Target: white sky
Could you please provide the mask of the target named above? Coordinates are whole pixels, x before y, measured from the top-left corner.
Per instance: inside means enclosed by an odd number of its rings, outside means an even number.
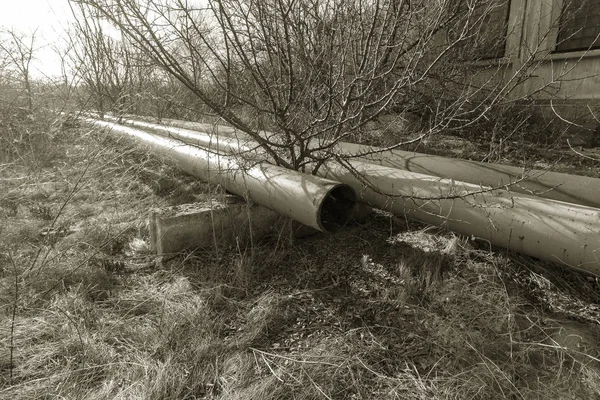
[[[60,76],[60,59],[51,46],[61,46],[61,38],[65,36],[65,31],[69,23],[74,20],[67,0],[0,0],[0,29],[13,29],[29,35],[37,29],[34,57],[31,67],[32,77],[37,78]]]
[[[59,77],[61,73],[61,61],[56,51],[57,47],[64,48],[66,41],[66,29],[75,21],[68,0],[0,0],[0,30],[7,29],[13,29],[28,35],[36,31],[36,38],[34,56],[30,68],[31,75],[36,79]],[[119,31],[107,24],[103,28],[105,33],[118,40],[120,36]],[[189,5],[200,6],[205,4],[205,0],[190,0]]]

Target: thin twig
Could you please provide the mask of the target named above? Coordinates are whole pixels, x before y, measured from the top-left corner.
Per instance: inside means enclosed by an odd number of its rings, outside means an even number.
[[[567,139],[567,144],[568,142],[569,147],[573,152],[582,157],[588,159],[595,161],[599,161],[600,163],[600,158],[596,158],[588,156],[580,152],[573,148],[571,144],[569,139]]]
[[[10,344],[9,374],[9,385],[12,385],[13,381],[14,359],[14,335],[16,322],[16,318],[19,296],[19,276],[16,264],[13,257],[11,252],[9,250],[8,255],[12,265],[14,274],[14,285],[15,291],[11,317]]]

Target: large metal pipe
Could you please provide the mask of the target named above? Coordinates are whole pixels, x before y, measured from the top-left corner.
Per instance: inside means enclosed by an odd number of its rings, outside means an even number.
[[[510,191],[527,194],[560,201],[600,208],[600,179],[588,177],[535,169],[526,170],[518,167],[451,158],[399,150],[384,150],[380,148],[343,142],[336,146],[342,154],[358,156],[367,162],[414,172],[457,180],[485,186],[498,187],[506,186]]]
[[[526,169],[507,165],[486,163],[438,156],[399,150],[386,150],[382,148],[344,142],[340,142],[332,150],[352,159],[361,159],[371,163],[444,178],[486,186],[497,187],[507,187],[511,191],[556,200],[593,207],[600,208],[600,179],[536,169]],[[163,124],[208,133],[217,133],[222,136],[233,137],[250,146],[247,136],[232,128],[179,120],[162,120]]]
[[[257,142],[251,140],[210,133],[154,123],[132,119],[118,118],[110,116],[105,116],[105,119],[155,133],[184,142],[185,143],[203,147],[210,150],[223,153],[230,153],[252,155],[256,155],[256,150],[260,148]]]
[[[600,276],[600,209],[513,193],[503,190],[490,190],[490,188],[359,161],[350,161],[351,170],[337,163],[325,163],[323,172],[325,177],[347,183],[354,188],[361,201],[396,214],[488,241],[493,245],[502,247]]]
[[[158,136],[133,128],[84,117],[84,121],[120,134],[125,137],[145,146],[156,154],[165,156],[174,162],[182,170],[203,180],[221,185],[230,192],[248,199],[255,203],[269,208],[301,223],[324,232],[334,232],[349,221],[355,204],[356,195],[353,189],[348,185],[323,178],[288,170],[265,162],[243,165],[236,158],[217,154],[206,149],[185,144],[180,141]]]
[[[495,245],[553,262],[558,262],[576,269],[600,275],[600,209],[500,190],[493,190],[488,186],[465,183],[357,160],[350,160],[348,168],[333,162],[325,163],[321,172],[326,177],[344,182],[354,188],[360,200],[378,208],[467,235],[486,240]],[[216,140],[210,135],[174,127],[159,127],[163,134],[167,133],[181,140],[192,140],[197,144],[212,143],[218,151],[236,152],[237,139],[223,138]],[[248,141],[242,141],[243,146],[248,146]],[[152,124],[137,126],[153,127]]]

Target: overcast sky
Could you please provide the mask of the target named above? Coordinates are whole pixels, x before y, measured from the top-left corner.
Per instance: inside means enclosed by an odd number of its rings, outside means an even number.
[[[32,63],[32,75],[36,78],[47,76],[60,76],[60,61],[51,46],[56,45],[62,45],[61,40],[65,35],[65,29],[73,19],[67,0],[0,0],[0,29],[15,29],[29,35],[37,29],[36,52],[34,53],[35,59]]]

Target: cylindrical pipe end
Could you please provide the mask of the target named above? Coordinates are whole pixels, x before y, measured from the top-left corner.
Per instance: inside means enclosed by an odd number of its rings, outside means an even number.
[[[317,217],[319,226],[322,232],[331,233],[335,232],[348,223],[352,216],[357,197],[353,188],[345,184],[337,184],[327,193],[319,208]]]

